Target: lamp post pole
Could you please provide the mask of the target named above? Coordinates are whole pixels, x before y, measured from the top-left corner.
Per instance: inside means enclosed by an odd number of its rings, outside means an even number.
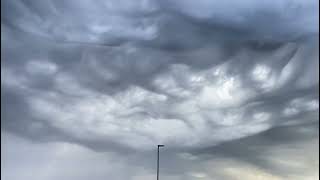
[[[157,154],[157,180],[159,180],[159,151],[160,147],[164,147],[164,145],[158,145],[158,147],[157,151],[158,149]]]

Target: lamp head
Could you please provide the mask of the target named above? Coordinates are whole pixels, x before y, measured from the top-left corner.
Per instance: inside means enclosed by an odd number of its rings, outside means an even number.
[[[164,147],[164,145],[158,145],[158,147]]]

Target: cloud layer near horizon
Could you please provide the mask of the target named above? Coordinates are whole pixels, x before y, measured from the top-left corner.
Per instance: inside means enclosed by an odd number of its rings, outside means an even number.
[[[189,0],[169,0],[159,1],[145,0],[130,2],[124,0],[91,2],[87,1],[37,1],[2,1],[1,37],[2,41],[1,91],[1,130],[39,142],[54,142],[75,144],[99,152],[125,152],[132,151],[149,153],[156,144],[164,143],[173,151],[181,150],[191,152],[219,146],[225,143],[231,143],[247,137],[258,136],[264,132],[283,127],[287,128],[318,123],[319,105],[319,82],[318,1],[292,1],[286,0],[262,3],[254,0],[245,0],[237,3],[203,0],[197,2]],[[312,142],[317,137],[315,132]],[[200,178],[201,174],[193,174]]]

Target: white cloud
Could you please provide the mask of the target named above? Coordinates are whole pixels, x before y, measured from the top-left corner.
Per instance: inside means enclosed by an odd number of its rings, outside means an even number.
[[[195,178],[200,179],[207,177],[208,176],[204,173],[194,172],[188,173],[191,174],[189,175]]]
[[[285,109],[284,108],[283,114],[287,116],[297,115],[298,114],[302,112],[311,111],[315,111],[319,109],[319,102],[317,99],[303,98],[295,98],[297,99],[293,99]]]

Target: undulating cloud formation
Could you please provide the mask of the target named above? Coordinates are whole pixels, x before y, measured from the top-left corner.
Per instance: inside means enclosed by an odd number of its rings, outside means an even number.
[[[161,179],[173,180],[258,179],[314,179],[319,177],[319,39],[319,2],[312,0],[283,0],[263,2],[256,0],[229,1],[205,0],[136,0],[80,1],[76,0],[60,1],[2,0],[1,5],[1,44],[1,135],[2,177],[7,180],[33,179],[38,180],[83,180],[87,179],[98,180],[106,179],[115,180],[144,180],[155,179],[156,144],[166,144],[161,153]]]

